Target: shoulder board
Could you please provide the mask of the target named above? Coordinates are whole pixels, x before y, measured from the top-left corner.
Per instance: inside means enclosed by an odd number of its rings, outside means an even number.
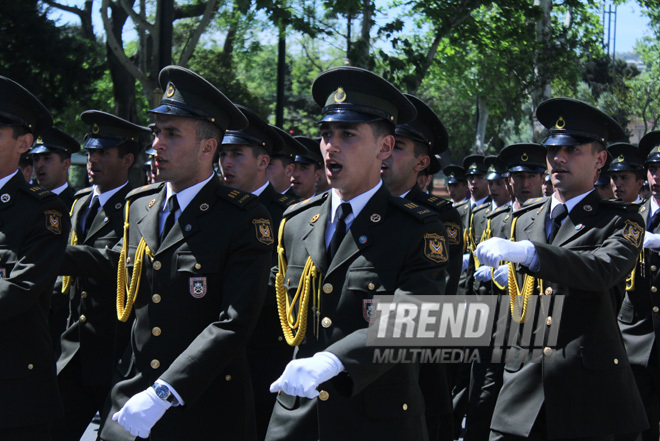
[[[56,197],[56,195],[48,190],[40,186],[36,185],[31,185],[29,183],[27,187],[20,186],[20,188],[24,190],[36,199],[40,200],[44,200],[52,197]]]
[[[304,210],[309,207],[321,204],[328,196],[330,192],[325,192],[321,194],[298,202],[288,206],[287,210],[283,213],[283,217],[289,217],[298,213]]]
[[[465,200],[464,200],[453,206],[457,209],[464,206],[468,203],[469,200],[467,199]]]
[[[222,198],[226,200],[239,207],[247,209],[251,207],[254,203],[258,202],[259,198],[251,193],[244,192],[242,191],[225,186],[220,186],[216,193]]]
[[[161,188],[165,185],[164,181],[159,183],[151,184],[136,188],[131,191],[126,195],[126,199],[131,199],[145,195],[156,193],[161,190]]]
[[[447,206],[452,206],[450,201],[446,199],[433,195],[428,195],[430,194],[423,193],[422,197],[424,198],[424,202],[428,204],[427,205],[437,209],[445,208]]]
[[[478,211],[482,210],[486,208],[491,207],[491,202],[487,202],[485,203],[475,207],[472,211],[474,213]]]
[[[492,218],[500,214],[505,213],[507,213],[512,210],[512,206],[513,205],[509,204],[504,206],[498,207],[498,208],[487,215],[487,218]]]
[[[515,217],[519,216],[524,213],[540,207],[545,203],[548,197],[542,197],[538,198],[528,199],[519,210],[514,210],[512,214]]]
[[[628,212],[638,212],[640,208],[640,205],[635,203],[630,203],[624,202],[618,199],[604,199],[599,202],[599,205],[602,206],[619,209]]]
[[[273,202],[283,207],[288,207],[292,205],[296,202],[296,199],[292,198],[292,197],[282,194],[278,196],[277,196],[272,199]]]
[[[86,195],[91,193],[93,191],[93,187],[91,186],[89,187],[88,187],[81,189],[74,194],[75,198],[78,199]]]
[[[392,196],[389,198],[391,203],[401,209],[405,212],[411,215],[421,221],[426,221],[437,217],[438,216],[437,212],[430,209],[424,206],[408,200],[404,198],[396,197]]]
[[[523,208],[529,206],[534,206],[544,202],[547,200],[547,197],[538,197],[540,198],[535,198],[529,199],[523,204]]]

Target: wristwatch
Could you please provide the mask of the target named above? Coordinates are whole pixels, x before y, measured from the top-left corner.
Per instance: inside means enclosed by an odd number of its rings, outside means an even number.
[[[155,382],[152,386],[157,396],[161,399],[173,404],[177,403],[177,399],[174,395],[166,385]]]

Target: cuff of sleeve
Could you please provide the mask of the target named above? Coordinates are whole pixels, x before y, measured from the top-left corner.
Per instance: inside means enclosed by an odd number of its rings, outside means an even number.
[[[333,365],[335,369],[337,374],[342,373],[345,369],[343,364],[336,355],[330,352],[326,351],[321,352],[317,353],[313,356],[315,357],[324,358]]]
[[[175,400],[172,404],[173,407],[180,406],[184,405],[185,403],[181,397],[178,393],[170,384],[165,381],[161,379],[156,379],[155,383],[166,386],[170,391],[175,398]]]

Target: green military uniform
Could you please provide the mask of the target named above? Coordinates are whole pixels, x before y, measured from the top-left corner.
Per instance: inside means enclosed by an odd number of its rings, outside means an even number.
[[[49,435],[51,422],[61,414],[61,404],[57,386],[55,362],[47,319],[51,295],[70,228],[70,223],[63,202],[42,187],[27,184],[18,169],[19,155],[15,156],[16,172],[3,176],[0,185],[0,322],[0,362],[2,374],[0,378],[0,439],[46,439]],[[37,135],[52,125],[52,119],[47,110],[31,93],[10,79],[0,76],[0,126],[13,128]]]
[[[113,374],[117,359],[129,343],[130,323],[116,321],[116,272],[103,279],[102,273],[91,277],[77,277],[66,281],[65,293],[68,297],[70,313],[67,326],[61,337],[62,352],[58,360],[58,381],[66,416],[57,422],[53,437],[62,440],[81,438],[95,412],[101,412],[110,389]],[[121,187],[102,193],[92,187],[78,191],[71,213],[72,227],[70,243],[83,248],[89,247],[101,250],[114,247],[123,237],[125,199],[132,187],[127,181]],[[84,147],[89,151],[109,149],[122,146],[135,156],[150,140],[151,132],[148,128],[136,125],[113,115],[98,111],[90,110],[82,113],[81,118],[89,127]]]

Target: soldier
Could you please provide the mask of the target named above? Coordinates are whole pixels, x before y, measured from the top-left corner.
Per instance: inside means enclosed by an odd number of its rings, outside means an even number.
[[[442,170],[446,177],[446,186],[452,202],[455,207],[468,199],[469,193],[465,171],[462,166],[454,165],[449,165]]]
[[[538,119],[549,131],[543,144],[547,147],[547,164],[556,191],[553,197],[529,204],[518,211],[512,239],[493,238],[479,245],[476,254],[481,263],[495,267],[501,259],[516,265],[517,287],[509,287],[514,298],[510,309],[515,322],[524,323],[528,319],[534,327],[518,326],[518,346],[507,354],[503,386],[498,397],[491,425],[491,440],[518,440],[522,437],[536,439],[574,439],[609,440],[615,435],[639,432],[648,425],[616,322],[615,298],[625,290],[626,275],[632,270],[642,245],[642,220],[635,205],[602,200],[594,188],[597,172],[605,166],[607,155],[605,145],[608,139],[621,139],[624,135],[623,129],[611,118],[588,104],[568,98],[556,98],[540,103],[536,113]],[[521,332],[527,329],[533,331],[525,339]]]
[[[614,198],[614,192],[612,186],[612,182],[609,173],[605,170],[607,170],[607,164],[602,171],[598,173],[598,177],[595,181],[594,185],[596,189],[600,195],[602,199],[607,199]]]
[[[0,300],[2,304],[0,319],[0,364],[3,368],[0,383],[0,439],[21,441],[50,440],[51,423],[61,414],[61,404],[57,387],[55,362],[47,319],[50,298],[66,243],[70,225],[64,203],[52,193],[38,186],[27,184],[18,169],[19,160],[32,144],[35,136],[51,127],[52,119],[46,108],[31,93],[10,79],[0,76],[0,220],[2,227],[0,237]]]
[[[295,139],[305,146],[306,150],[304,154],[297,154],[295,158],[295,168],[292,176],[291,187],[296,196],[300,199],[307,199],[317,194],[317,184],[320,179],[325,179],[323,164],[323,160],[320,150],[319,143],[310,138],[302,136],[296,136]]]
[[[427,439],[423,399],[417,380],[418,363],[390,365],[373,362],[373,350],[365,345],[373,294],[442,294],[442,270],[448,258],[446,248],[424,247],[432,239],[437,246],[446,241],[445,230],[432,211],[391,196],[380,180],[381,163],[390,155],[395,143],[394,124],[408,122],[415,117],[415,108],[395,87],[369,71],[352,67],[340,67],[323,73],[313,82],[312,95],[322,109],[321,148],[332,190],[291,207],[285,214],[278,250],[280,263],[277,276],[278,304],[287,342],[297,346],[294,357],[278,380],[271,385],[271,392],[279,392],[266,439],[270,441],[284,439],[306,440]],[[299,287],[305,289],[302,300],[295,295]],[[298,309],[309,302],[310,310]]]
[[[296,155],[305,153],[304,146],[285,131],[273,126],[278,132],[283,141],[283,147],[278,151],[272,153],[269,165],[266,171],[266,177],[278,193],[286,195],[292,198],[297,198],[291,187],[291,180],[295,167],[294,159]]]
[[[628,143],[616,143],[608,146],[608,151],[613,158],[608,170],[611,180],[614,196],[624,202],[631,203],[642,203],[644,202],[639,195],[645,180],[645,167],[643,159],[638,148]]]
[[[271,155],[276,154],[284,148],[285,140],[290,145],[298,144],[297,149],[304,150],[303,146],[285,132],[270,125],[249,109],[242,106],[237,106],[248,119],[249,125],[242,130],[230,130],[225,133],[220,150],[220,163],[224,178],[227,186],[259,196],[259,201],[267,208],[276,232],[286,208],[297,201],[276,191],[266,177],[266,172]],[[268,390],[269,386],[280,374],[294,353],[284,340],[277,312],[275,290],[270,286],[256,328],[248,343],[248,359],[254,394],[258,439],[264,439],[267,427],[276,398]],[[277,266],[277,253],[273,250],[271,261],[272,266]],[[262,284],[267,285],[269,279],[263,279]]]
[[[449,260],[446,270],[446,284],[444,295],[456,295],[462,260],[462,235],[460,215],[449,201],[424,193],[416,183],[418,174],[431,167],[435,173],[439,170],[439,161],[434,156],[448,150],[448,135],[444,126],[432,109],[419,99],[411,95],[405,95],[416,108],[417,117],[409,123],[397,125],[395,131],[395,147],[391,155],[383,161],[381,172],[383,182],[392,195],[401,197],[436,211],[448,232]],[[447,368],[444,364],[436,364],[421,364],[420,369],[420,383],[426,404],[426,420],[430,440],[452,440],[452,407]]]
[[[135,317],[131,332],[131,344],[118,363],[100,436],[102,440],[133,440],[136,436],[161,440],[206,439],[213,432],[231,440],[254,440],[255,436],[253,403],[245,346],[262,306],[274,237],[267,211],[253,195],[223,186],[212,166],[225,129],[242,129],[248,124],[240,110],[211,84],[193,72],[177,66],[167,66],[160,72],[159,81],[164,93],[160,106],[150,111],[156,118],[153,147],[157,151],[154,160],[162,182],[134,190],[127,195],[125,211],[127,215],[123,239],[116,247],[105,252],[88,247],[84,249],[68,248],[63,270],[111,277],[113,268],[117,270],[117,313],[120,321],[127,321],[134,307]]]
[[[19,162],[19,168],[23,175],[26,182],[31,183],[33,171],[33,167],[32,160],[29,154],[27,153],[22,155],[21,156]]]
[[[34,146],[30,151],[33,161],[33,168],[39,185],[56,194],[64,201],[68,211],[70,209],[75,198],[75,191],[68,182],[68,173],[71,163],[71,154],[80,150],[80,144],[73,137],[58,129],[53,127],[40,135],[37,139]]]
[[[62,335],[62,353],[58,360],[58,381],[64,407],[64,418],[56,421],[53,438],[57,440],[80,439],[96,411],[101,412],[110,388],[116,360],[121,353],[115,355],[115,342],[126,347],[131,329],[116,320],[116,278],[88,277],[65,278],[63,292],[68,295],[70,314],[66,331]],[[89,126],[84,145],[88,157],[87,162],[88,178],[92,186],[78,191],[71,213],[72,229],[70,240],[71,245],[100,249],[111,248],[122,238],[124,223],[124,206],[126,196],[132,188],[128,180],[128,173],[139,151],[150,142],[151,132],[148,128],[136,125],[113,115],[95,110],[88,110],[81,114],[82,121]]]
[[[660,319],[659,312],[660,298],[657,290],[660,260],[660,213],[659,209],[660,190],[660,132],[650,132],[640,140],[638,152],[623,153],[625,167],[630,168],[626,161],[635,160],[635,166],[638,158],[644,158],[648,168],[647,177],[654,196],[640,206],[640,212],[645,221],[644,249],[637,262],[635,269],[629,277],[626,293],[619,312],[618,321],[637,386],[643,401],[650,428],[642,432],[641,440],[657,440],[659,436],[658,425],[660,418],[659,400],[660,396]],[[612,153],[614,160],[611,167],[615,166],[619,154]],[[622,439],[632,439],[635,437],[618,437]]]
[[[543,196],[552,196],[554,190],[550,176],[546,174],[543,181],[542,190]]]

